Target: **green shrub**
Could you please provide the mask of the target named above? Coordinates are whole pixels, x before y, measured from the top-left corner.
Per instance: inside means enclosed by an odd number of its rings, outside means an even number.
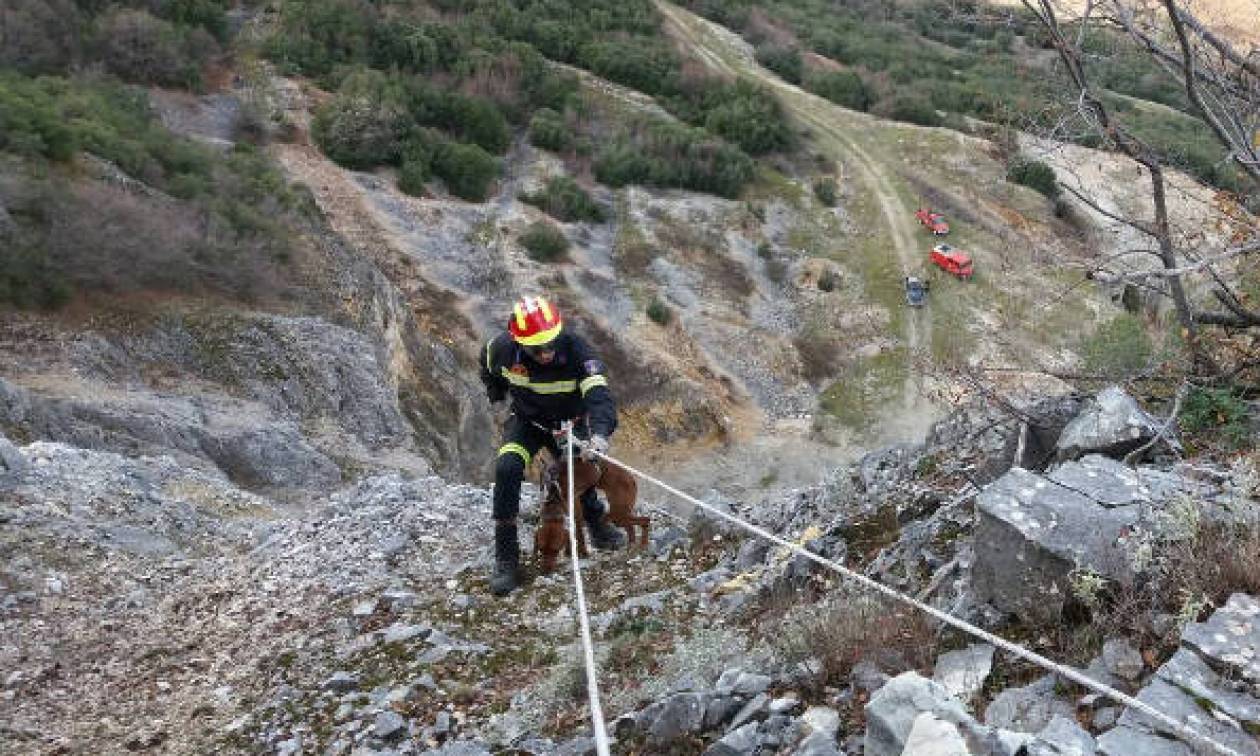
[[[803,62],[799,50],[791,47],[772,45],[763,45],[756,48],[756,59],[764,66],[775,73],[788,82],[798,84],[802,81],[803,69]]]
[[[837,194],[838,188],[835,179],[831,177],[826,177],[816,180],[813,184],[813,191],[817,199],[824,205],[828,207],[834,207],[837,203]]]
[[[1050,166],[1043,162],[1024,159],[1018,159],[1009,166],[1007,173],[1007,180],[1029,187],[1052,199],[1056,198],[1060,192],[1055,172]]]
[[[608,142],[596,156],[593,168],[598,180],[613,187],[635,184],[676,187],[708,192],[733,198],[754,176],[754,164],[748,156],[736,147],[708,136],[704,131],[669,122],[656,121]]]
[[[1207,388],[1195,387],[1188,393],[1179,413],[1178,419],[1183,429],[1193,433],[1209,433],[1219,435],[1230,448],[1240,448],[1247,445],[1251,440],[1248,405],[1236,392],[1228,388]]]
[[[499,171],[498,161],[479,146],[452,142],[441,145],[436,151],[432,165],[433,173],[442,179],[452,194],[465,200],[478,202],[483,201],[488,197],[491,186]]]
[[[869,108],[871,101],[870,92],[859,74],[852,71],[826,71],[811,73],[805,80],[805,89],[849,109],[865,111]]]
[[[399,171],[397,183],[400,190],[407,194],[419,197],[424,196],[426,183],[430,176],[430,165],[428,161],[421,159],[404,159]]]
[[[1139,318],[1124,312],[1104,324],[1084,340],[1081,351],[1088,371],[1109,376],[1124,376],[1131,375],[1146,367],[1153,350],[1152,344]]]
[[[603,223],[607,217],[605,210],[575,181],[567,176],[557,176],[550,179],[542,190],[533,194],[521,194],[520,199],[539,208],[558,220],[566,222],[587,221],[597,223]]]
[[[942,119],[940,115],[928,99],[916,94],[898,94],[886,103],[881,103],[879,110],[881,114],[891,119],[923,126],[938,126],[942,124]]]
[[[21,309],[55,309],[65,304],[70,298],[72,290],[59,269],[40,248],[16,247],[7,243],[0,250],[0,305],[8,304]]]
[[[653,297],[646,308],[646,314],[652,321],[662,326],[668,325],[672,319],[672,311],[666,304],[657,297]]]
[[[116,8],[100,20],[98,36],[101,59],[109,71],[128,81],[189,88],[197,88],[201,82],[201,69],[219,49],[214,40],[205,30],[180,28],[165,20],[157,18],[142,10]]]
[[[312,123],[312,135],[324,153],[337,163],[351,169],[364,169],[379,165],[396,163],[400,157],[404,141],[412,128],[413,121],[408,112],[406,94],[396,81],[376,71],[366,70],[348,76],[336,96],[317,110]]]
[[[790,148],[793,143],[793,136],[778,100],[768,89],[743,81],[732,84],[710,81],[697,84],[684,96],[669,99],[666,106],[682,119],[696,125],[701,125],[713,133],[736,145],[749,154],[758,155]]]
[[[530,258],[540,262],[551,262],[563,259],[567,252],[569,245],[568,240],[560,229],[551,223],[544,221],[537,221],[529,225],[520,238],[520,243],[526,250]]]
[[[544,108],[535,113],[529,124],[529,138],[531,145],[556,152],[566,151],[573,143],[574,135],[561,114],[553,110]]]

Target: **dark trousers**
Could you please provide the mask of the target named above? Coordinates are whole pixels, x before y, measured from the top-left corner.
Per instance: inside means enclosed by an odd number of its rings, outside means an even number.
[[[526,468],[543,447],[549,448],[558,460],[564,460],[563,449],[549,430],[544,430],[512,413],[504,425],[503,443],[498,452],[495,469],[495,481],[493,493],[493,516],[495,520],[508,520],[516,518],[519,512],[520,489]],[[597,520],[603,513],[596,491],[593,487],[580,498],[584,517],[589,521]],[[585,423],[579,422],[574,430],[577,437],[584,439],[590,435]]]

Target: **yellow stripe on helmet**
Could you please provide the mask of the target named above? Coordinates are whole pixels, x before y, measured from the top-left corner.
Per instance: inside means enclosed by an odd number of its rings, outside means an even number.
[[[546,300],[541,297],[537,297],[535,300],[538,308],[541,310],[545,318],[546,322],[550,322],[554,320],[553,314],[549,304]]]
[[[516,337],[516,341],[525,346],[538,346],[553,341],[560,334],[562,326],[559,322],[553,327],[530,336],[526,336]]]
[[[514,305],[514,314],[518,330],[524,330],[527,326],[525,315],[525,310],[519,302]]]

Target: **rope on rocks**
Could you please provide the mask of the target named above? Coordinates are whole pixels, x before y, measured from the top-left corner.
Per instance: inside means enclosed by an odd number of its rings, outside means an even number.
[[[592,451],[594,455],[693,504],[751,533],[786,548],[885,596],[923,612],[948,625],[987,642],[1012,654],[1142,713],[1167,726],[1180,736],[1208,747],[1212,752],[1225,756],[1242,756],[1239,752],[1140,700],[1095,680],[1068,666],[1060,664],[1030,650],[891,588],[731,514],[725,512],[603,453]],[[583,443],[569,434],[569,465],[572,476],[572,447]],[[588,662],[588,680],[594,670]],[[572,487],[570,487],[570,503],[572,507]]]
[[[568,531],[571,554],[571,562],[575,588],[581,636],[584,648],[584,657],[590,712],[598,756],[610,756],[610,747],[598,691],[593,646],[591,637],[589,616],[579,563],[576,533],[577,523],[574,487],[574,473],[573,458],[575,437],[572,431],[573,425],[571,421],[565,423],[564,430],[568,442],[566,446],[566,460],[568,480],[568,500],[570,520]]]

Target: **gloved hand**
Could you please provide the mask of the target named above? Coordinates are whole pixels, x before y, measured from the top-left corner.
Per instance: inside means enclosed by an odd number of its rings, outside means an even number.
[[[605,454],[609,447],[609,442],[605,437],[597,435],[592,435],[585,443],[580,454],[581,458],[585,461],[592,462],[597,460],[596,453],[601,454]]]

